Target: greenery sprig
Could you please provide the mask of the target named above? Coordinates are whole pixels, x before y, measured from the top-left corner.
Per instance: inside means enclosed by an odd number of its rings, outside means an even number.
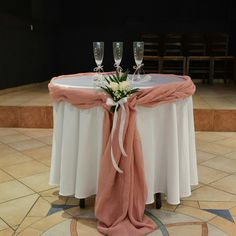
[[[102,89],[111,96],[114,102],[116,103],[123,98],[125,98],[138,91],[139,91],[139,88],[131,88],[128,79],[128,75],[129,71],[127,70],[123,73],[116,72],[116,74],[113,74],[104,76],[104,80],[107,82],[100,86],[101,90]],[[114,112],[115,108],[115,106],[112,106],[111,108],[111,112]]]

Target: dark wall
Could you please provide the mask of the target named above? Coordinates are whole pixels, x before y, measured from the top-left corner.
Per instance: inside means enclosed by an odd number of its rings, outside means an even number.
[[[144,1],[140,3],[136,1],[83,1],[61,0],[0,0],[0,88],[4,88],[24,84],[48,80],[55,75],[87,71],[91,71],[95,65],[93,57],[92,46],[92,41],[105,41],[105,49],[104,66],[106,71],[113,69],[112,46],[112,41],[124,41],[124,57],[122,61],[123,67],[131,69],[134,63],[132,55],[132,41],[139,40],[141,32],[157,32],[161,33],[174,32],[225,32],[230,34],[230,54],[236,55],[236,48],[234,42],[236,38],[236,5],[234,0],[207,0],[182,0],[178,1],[168,0]]]
[[[131,69],[134,63],[132,55],[132,41],[139,40],[141,32],[156,32],[160,33],[175,32],[181,32],[185,33],[192,32],[225,32],[231,34],[231,43],[236,40],[235,29],[235,0],[229,0],[213,1],[207,0],[185,0],[175,1],[171,0],[147,1],[140,3],[133,1],[121,1],[117,2],[111,1],[106,4],[101,4],[101,1],[88,2],[62,1],[62,7],[60,27],[58,34],[58,48],[60,48],[57,55],[58,65],[57,71],[60,73],[74,73],[78,71],[90,71],[95,65],[92,53],[92,41],[105,41],[105,49],[104,66],[107,71],[113,69],[112,46],[112,41],[118,41],[120,40],[125,42],[124,57],[122,61],[122,65]],[[231,47],[229,52],[235,55],[236,49]]]

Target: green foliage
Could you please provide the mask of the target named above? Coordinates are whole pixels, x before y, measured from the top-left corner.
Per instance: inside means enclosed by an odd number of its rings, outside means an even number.
[[[114,102],[118,102],[119,100],[132,94],[139,91],[139,89],[137,88],[130,89],[129,87],[126,89],[120,89],[112,90],[112,86],[110,86],[111,83],[115,83],[119,85],[123,82],[126,81],[127,81],[129,72],[127,69],[124,73],[120,73],[116,72],[116,74],[112,74],[104,77],[107,83],[107,85],[101,86],[101,90],[102,89],[111,96],[114,101]],[[113,112],[115,112],[115,106],[112,106],[110,111]]]

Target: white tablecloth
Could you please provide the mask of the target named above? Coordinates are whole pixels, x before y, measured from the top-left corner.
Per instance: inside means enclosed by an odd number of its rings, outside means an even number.
[[[171,204],[180,204],[180,197],[186,197],[191,195],[191,185],[198,184],[193,115],[192,96],[173,103],[165,104],[152,108],[137,106],[137,125],[141,138],[144,157],[145,173],[148,190],[147,204],[154,202],[154,194],[159,192],[167,194],[167,201]],[[78,198],[84,198],[96,194],[99,171],[99,165],[102,154],[103,120],[103,107],[98,107],[84,110],[76,107],[66,102],[54,103],[54,128],[51,169],[50,176],[50,185],[60,185],[60,194],[64,196],[74,195]],[[89,76],[80,77],[61,78],[52,82],[55,84],[75,88],[89,88],[93,89],[93,77]],[[168,78],[157,75],[152,75],[152,80],[148,82],[137,84],[138,87],[149,87],[160,84],[175,82],[182,82],[181,78]]]

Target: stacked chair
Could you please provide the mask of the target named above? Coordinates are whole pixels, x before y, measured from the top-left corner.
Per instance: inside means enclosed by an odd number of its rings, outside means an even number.
[[[208,37],[207,42],[208,40],[209,49],[208,47],[209,52],[208,52],[212,59],[211,67],[212,71],[212,74],[210,83],[213,83],[213,79],[222,78],[224,79],[224,83],[227,83],[227,80],[234,77],[234,81],[236,79],[235,76],[236,76],[234,72],[235,68],[235,57],[233,56],[229,56],[228,54],[229,36],[226,34],[209,34]]]
[[[161,61],[160,70],[161,73],[174,74],[185,74],[186,60],[185,56],[184,58],[183,38],[181,34],[168,34],[164,36],[163,45],[163,56],[160,61]]]
[[[228,56],[229,35],[220,33],[214,34],[201,34],[197,33],[185,34],[179,34],[175,33],[169,34],[148,34],[146,33],[141,35],[141,40],[144,41],[144,70],[148,73],[161,73],[189,75],[194,79],[201,79],[204,83],[206,82],[212,84],[215,79],[224,79],[225,84],[226,83],[233,78],[236,84],[235,66],[236,62],[234,56]]]
[[[192,76],[190,77],[195,78],[202,79],[204,83],[205,82],[208,81],[208,82],[212,80],[212,75],[213,77],[212,70],[212,61],[210,56],[207,56],[207,46],[205,36],[200,34],[190,34],[186,36],[186,40],[185,42],[186,48],[185,48],[187,64],[186,62],[186,74]]]
[[[160,56],[162,52],[161,46],[162,44],[162,39],[160,35],[154,34],[146,34],[142,36],[142,40],[144,43],[144,55],[145,71],[149,73],[156,73],[160,72],[160,61],[161,57]]]

